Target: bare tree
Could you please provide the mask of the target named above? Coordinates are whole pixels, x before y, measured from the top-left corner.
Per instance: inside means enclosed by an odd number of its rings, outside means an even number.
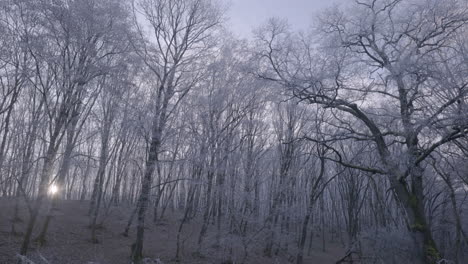
[[[451,48],[454,44],[454,36],[467,24],[466,4],[454,1],[449,7],[432,1],[424,1],[411,5],[401,1],[365,1],[356,3],[352,14],[346,14],[340,11],[325,14],[321,26],[325,39],[324,45],[314,44],[313,39],[307,36],[299,36],[289,32],[284,24],[272,20],[258,35],[258,43],[265,48],[258,54],[268,69],[260,74],[262,78],[279,83],[288,89],[291,94],[308,103],[321,105],[335,113],[341,129],[338,139],[349,138],[372,141],[381,161],[377,167],[347,162],[341,156],[339,151],[335,149],[338,162],[351,168],[358,169],[371,173],[387,175],[397,199],[405,210],[408,221],[408,227],[420,251],[422,262],[434,263],[441,258],[429,228],[424,208],[423,184],[424,180],[424,161],[436,149],[450,141],[463,137],[466,124],[457,121],[456,103],[467,99],[466,79],[457,74],[465,71],[467,67],[451,59]],[[368,104],[369,100],[378,100],[384,108],[378,108]],[[436,135],[438,140],[431,141],[426,138]],[[393,142],[399,144],[399,149],[392,146]],[[352,118],[360,122],[351,122]]]
[[[211,38],[212,33],[220,23],[220,10],[210,2],[201,0],[185,1],[170,1],[142,0],[133,4],[135,26],[140,38],[134,40],[133,45],[137,54],[141,57],[148,70],[152,75],[153,83],[150,84],[153,96],[154,104],[148,151],[142,183],[141,193],[139,200],[137,235],[136,241],[132,248],[132,260],[141,261],[143,254],[143,243],[145,214],[148,203],[153,174],[157,165],[161,145],[168,118],[182,99],[189,91],[200,73],[196,68],[212,45]],[[144,33],[147,25],[150,27],[151,37],[147,38]],[[139,23],[137,14],[141,15],[145,22]]]
[[[107,18],[99,15],[110,7],[119,7],[112,2],[105,3],[110,5],[94,5],[92,1],[80,3],[72,1],[51,3],[46,2],[30,3],[29,8],[38,12],[42,22],[42,28],[28,35],[28,53],[32,57],[34,73],[33,85],[41,95],[45,108],[45,112],[48,118],[48,141],[41,174],[38,195],[32,210],[21,251],[22,256],[27,252],[31,236],[42,202],[46,198],[51,179],[58,150],[67,129],[83,110],[82,106],[87,105],[86,101],[93,99],[98,90],[93,90],[87,85],[97,76],[105,74],[107,68],[101,68],[101,62],[111,54],[118,52],[120,41],[116,42],[117,34],[109,30],[114,29],[114,21],[120,14],[117,8]],[[40,34],[42,30],[51,34]]]

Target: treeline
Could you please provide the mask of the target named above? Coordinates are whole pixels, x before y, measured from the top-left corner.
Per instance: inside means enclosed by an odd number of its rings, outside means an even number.
[[[130,206],[134,209],[122,231],[129,236],[132,225],[136,226],[135,241],[129,255],[136,263],[143,258],[144,226],[163,218],[168,210],[179,211],[176,260],[181,257],[183,226],[195,219],[201,220],[197,251],[201,254],[208,245],[215,245],[227,254],[225,259],[246,262],[253,248],[261,248],[266,256],[282,255],[299,264],[319,238],[324,251],[328,240],[339,241],[349,249],[346,258],[357,257],[370,263],[437,263],[442,259],[459,263],[468,258],[467,216],[468,160],[468,7],[466,1],[404,0],[357,1],[344,8],[324,9],[309,32],[295,32],[281,19],[271,19],[257,29],[253,40],[241,40],[229,33],[222,4],[207,0],[140,0],[136,1],[104,0],[0,0],[0,191],[2,197],[17,197],[14,220],[19,218],[19,201],[26,201],[29,215],[20,254],[25,256],[38,229],[38,243],[46,242],[48,226],[54,224],[53,209],[60,199],[89,200],[90,238],[95,243],[101,243],[95,229],[105,224],[105,216],[113,206]],[[50,208],[43,221],[39,221],[39,211]],[[215,230],[216,237],[207,237],[208,229]],[[242,248],[242,253],[233,253],[233,247]],[[53,185],[59,192],[50,193]]]

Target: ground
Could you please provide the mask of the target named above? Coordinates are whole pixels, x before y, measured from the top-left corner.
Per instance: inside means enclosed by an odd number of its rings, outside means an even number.
[[[122,236],[131,208],[125,207],[112,207],[105,218],[104,226],[98,230],[99,244],[91,243],[90,237],[89,220],[87,213],[89,202],[85,201],[61,201],[50,226],[46,244],[41,247],[36,243],[32,244],[29,257],[35,260],[36,264],[44,263],[55,264],[86,264],[90,263],[109,264],[129,264],[130,245],[134,242],[134,227],[132,227],[128,237]],[[184,226],[182,237],[185,241],[180,261],[176,262],[174,258],[176,249],[176,236],[180,221],[180,214],[176,212],[167,212],[166,217],[155,225],[149,218],[145,236],[144,255],[153,259],[160,259],[163,263],[214,263],[221,264],[231,254],[235,263],[239,263],[243,252],[241,244],[233,239],[223,242],[228,245],[233,245],[231,253],[219,247],[213,247],[210,241],[214,241],[216,227],[211,226],[204,244],[207,244],[203,249],[204,255],[193,254],[196,249],[200,223],[195,220]],[[16,263],[16,254],[19,250],[25,225],[28,217],[24,204],[20,202],[20,214],[22,221],[12,221],[16,200],[0,198],[0,264]],[[318,263],[323,264],[334,263],[345,253],[340,245],[328,244],[326,252],[322,252],[318,245],[311,256],[305,256],[304,263]],[[273,258],[262,257],[260,242],[254,242],[246,262],[254,264],[269,263],[288,263],[286,256],[277,256]],[[14,222],[15,232],[11,231]],[[42,226],[41,220],[38,226]],[[42,257],[48,261],[41,260]],[[322,239],[318,238],[317,243]]]

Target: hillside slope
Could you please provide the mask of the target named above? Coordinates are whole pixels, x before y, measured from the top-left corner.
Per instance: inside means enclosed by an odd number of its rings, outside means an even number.
[[[36,243],[32,246],[30,258],[37,263],[46,263],[41,257],[45,258],[50,264],[81,264],[88,263],[111,264],[129,264],[130,245],[134,242],[134,228],[131,229],[128,237],[123,236],[122,232],[128,220],[131,208],[123,207],[111,207],[107,215],[103,216],[104,224],[98,231],[99,243],[95,244],[90,241],[89,217],[87,216],[88,202],[72,201],[61,201],[50,226],[46,244],[40,248]],[[215,227],[211,227],[203,247],[203,255],[195,254],[200,224],[195,220],[184,226],[182,234],[183,245],[181,259],[177,262],[174,259],[176,248],[176,236],[180,221],[180,215],[175,212],[167,212],[165,217],[155,225],[148,218],[148,222],[144,252],[147,257],[154,259],[159,259],[164,263],[222,263],[229,259],[230,254],[234,263],[239,263],[244,254],[240,238],[236,239],[234,235],[222,237],[222,247],[215,247],[209,242],[215,240]],[[20,203],[20,214],[23,221],[12,222],[15,200],[11,199],[0,199],[0,264],[16,263],[16,253],[19,249],[27,216],[24,204]],[[326,253],[316,248],[312,255],[305,258],[305,263],[334,263],[344,253],[340,246],[329,244]],[[287,257],[280,254],[273,258],[263,257],[261,253],[262,247],[261,238],[252,244],[246,263],[258,264],[265,263],[288,263]],[[42,226],[42,216],[38,226]],[[317,244],[322,239],[317,238]],[[46,210],[42,211],[43,217]],[[36,231],[40,230],[36,226]]]

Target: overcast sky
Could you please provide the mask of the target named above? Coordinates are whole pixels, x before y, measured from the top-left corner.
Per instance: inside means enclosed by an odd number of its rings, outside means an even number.
[[[231,26],[232,31],[242,37],[250,37],[252,29],[263,23],[269,18],[275,16],[287,19],[291,26],[297,29],[307,29],[311,22],[314,14],[324,8],[330,6],[334,3],[339,2],[344,0],[224,0],[230,7],[228,13],[230,19],[229,23]]]

